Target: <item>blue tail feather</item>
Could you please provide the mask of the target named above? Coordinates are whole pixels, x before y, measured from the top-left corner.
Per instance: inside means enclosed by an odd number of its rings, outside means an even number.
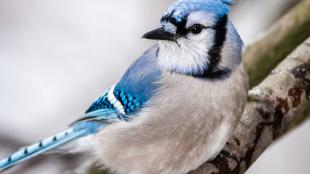
[[[18,151],[4,159],[0,161],[0,170],[4,170],[13,166],[21,162],[29,159],[43,153],[58,147],[71,141],[94,133],[97,132],[100,126],[96,123],[86,123],[88,124],[83,123],[81,124],[77,124],[71,127],[65,131],[59,133],[54,136],[48,138],[40,141],[30,146],[24,148]]]

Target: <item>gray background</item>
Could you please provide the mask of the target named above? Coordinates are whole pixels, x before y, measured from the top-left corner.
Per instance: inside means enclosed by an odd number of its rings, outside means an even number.
[[[144,33],[158,26],[161,14],[172,0],[144,0],[28,0],[0,0],[0,154],[0,158],[15,150],[17,146],[28,144],[62,130],[75,119],[79,118],[88,106],[104,89],[117,82],[132,61],[155,42],[140,39]],[[282,174],[310,174],[310,135],[310,121],[283,138],[264,153],[248,172],[248,174],[263,174],[267,173]],[[231,16],[246,45],[252,42],[284,12],[297,2],[292,0],[240,0],[234,7]],[[50,174],[63,173],[62,163],[56,159],[51,159],[27,169],[21,173],[37,174],[41,173]],[[5,173],[17,173],[12,170]]]

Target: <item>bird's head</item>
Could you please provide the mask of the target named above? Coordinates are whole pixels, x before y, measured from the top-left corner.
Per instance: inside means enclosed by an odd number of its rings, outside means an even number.
[[[158,58],[160,66],[169,71],[190,75],[199,76],[208,76],[221,68],[225,62],[226,61],[222,60],[223,54],[226,44],[228,37],[235,37],[233,41],[229,42],[238,42],[235,49],[233,47],[234,43],[230,43],[232,49],[237,52],[241,52],[242,43],[237,32],[234,29],[227,16],[229,11],[232,0],[179,0],[170,6],[161,19],[161,27],[145,34],[143,38],[155,40],[159,40],[159,47]],[[230,60],[226,62],[231,63],[232,61]],[[222,67],[227,69],[230,67]],[[230,48],[226,48],[227,51]],[[238,56],[240,60],[240,55]]]

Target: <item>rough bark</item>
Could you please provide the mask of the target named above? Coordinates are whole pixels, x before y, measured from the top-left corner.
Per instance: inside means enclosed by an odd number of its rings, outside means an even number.
[[[243,57],[251,80],[250,85],[255,86],[265,78],[276,65],[280,62],[307,38],[310,34],[310,0],[303,0],[291,10],[277,22],[261,37],[255,42],[247,47]]]
[[[219,155],[212,161],[204,163],[201,167],[194,171],[189,174],[240,174],[245,172],[252,164],[264,151],[267,147],[284,134],[299,124],[310,115],[310,102],[306,99],[310,99],[310,37],[290,55],[258,86],[253,89],[249,92],[250,97],[241,121],[235,132]]]

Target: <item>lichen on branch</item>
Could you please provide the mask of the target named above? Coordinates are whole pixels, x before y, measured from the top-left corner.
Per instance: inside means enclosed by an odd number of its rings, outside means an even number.
[[[250,78],[250,84],[252,87],[258,84],[266,77],[275,66],[279,63],[288,55],[310,35],[310,0],[303,0],[298,4],[285,15],[278,21],[255,42],[247,47],[243,55],[243,60],[246,65]]]

